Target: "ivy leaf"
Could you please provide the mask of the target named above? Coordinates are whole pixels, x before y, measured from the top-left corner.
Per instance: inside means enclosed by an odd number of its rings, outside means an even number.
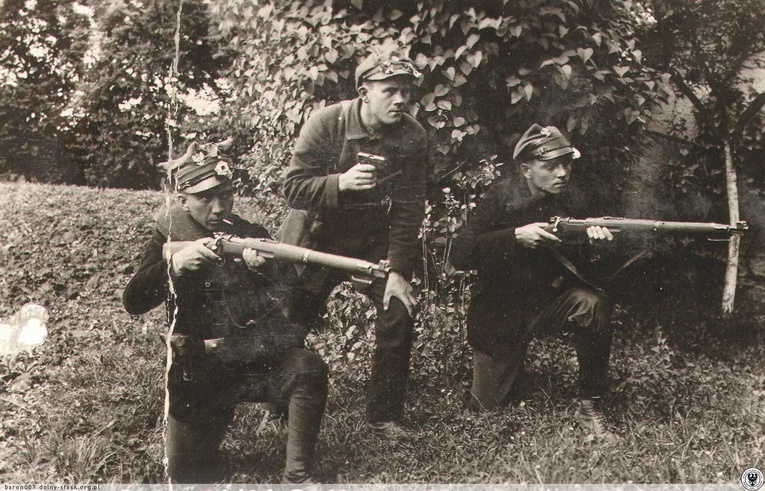
[[[572,72],[572,67],[568,64],[561,66],[559,69],[563,75],[566,79],[567,80],[569,80]]]
[[[576,114],[570,114],[568,118],[566,126],[568,132],[571,133],[576,127],[577,123],[577,119],[575,115]]]
[[[509,87],[514,87],[520,84],[521,80],[513,75],[509,75],[511,76],[506,77],[505,81],[506,83],[506,87],[511,88]]]
[[[438,84],[434,90],[433,94],[437,97],[441,97],[449,93],[449,88],[446,86],[442,84]]]
[[[639,114],[638,112],[634,111],[630,108],[626,108],[624,111],[625,120],[626,119],[628,124],[631,124],[638,118]]]
[[[592,56],[594,52],[595,51],[591,48],[578,48],[577,51],[578,56],[581,58],[584,63],[586,63]]]
[[[422,53],[418,53],[414,61],[415,64],[419,70],[421,70],[425,68],[428,64],[428,57]]]
[[[472,48],[480,38],[479,34],[474,33],[469,36],[467,40],[466,44],[468,48]]]
[[[441,100],[437,102],[437,107],[441,109],[446,110],[448,111],[452,109],[452,103],[449,101],[445,100]]]
[[[435,128],[438,129],[445,127],[446,123],[445,118],[441,116],[437,115],[433,115],[428,118],[428,120],[429,124]]]
[[[533,86],[529,84],[529,85],[524,86],[523,91],[524,89],[524,94],[527,100],[530,101],[532,97],[533,93]]]
[[[472,53],[467,56],[467,61],[473,65],[473,67],[477,68],[480,64],[482,60],[483,56],[482,52],[481,51],[477,51],[474,53]]]
[[[515,104],[521,100],[522,98],[523,100],[523,94],[522,90],[518,89],[517,89],[512,92],[511,97],[511,104]]]
[[[451,146],[448,144],[441,144],[436,147],[436,150],[443,154],[443,155],[447,155],[451,149]]]
[[[492,28],[498,30],[502,22],[502,18],[493,19],[493,18],[486,17],[480,21],[478,26],[479,30],[487,28]]]
[[[333,49],[326,52],[324,58],[325,56],[326,61],[330,63],[330,64],[334,64],[336,61],[338,57],[338,52]]]
[[[451,81],[453,81],[456,73],[456,70],[452,67],[448,67],[443,73],[446,78]]]
[[[404,13],[397,9],[395,9],[391,11],[390,16],[389,15],[390,20],[394,20],[394,21],[400,18],[403,14]]]
[[[468,134],[466,132],[458,129],[454,129],[453,131],[452,129],[451,137],[453,141],[455,141],[462,142],[463,138]]]
[[[627,67],[626,67],[617,66],[613,67],[614,72],[615,72],[620,76],[618,77],[623,77],[629,70],[629,68]]]
[[[363,5],[363,0],[351,0],[351,4],[358,9],[361,10]]]
[[[458,116],[453,119],[453,123],[454,127],[458,128],[462,126],[467,122],[465,118],[460,116]]]

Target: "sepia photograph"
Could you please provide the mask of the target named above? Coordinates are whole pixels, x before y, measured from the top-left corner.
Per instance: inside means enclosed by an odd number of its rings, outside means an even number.
[[[756,491],[764,487],[765,455],[765,3],[761,0],[0,0],[0,480],[6,490],[189,489],[560,489],[716,489]]]

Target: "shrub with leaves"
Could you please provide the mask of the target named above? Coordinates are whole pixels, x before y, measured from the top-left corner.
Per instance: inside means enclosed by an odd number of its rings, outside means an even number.
[[[507,161],[518,135],[532,122],[557,125],[572,135],[573,141],[592,157],[591,170],[617,172],[626,169],[632,136],[663,97],[667,76],[642,67],[642,56],[630,34],[639,18],[631,9],[631,2],[597,2],[552,0],[509,2],[499,0],[478,2],[434,0],[415,2],[372,2],[364,0],[320,2],[225,0],[210,6],[220,19],[221,32],[236,59],[230,74],[232,89],[223,124],[231,124],[252,138],[252,150],[246,158],[252,173],[273,190],[298,131],[314,109],[355,95],[353,71],[369,45],[391,43],[404,47],[424,75],[415,94],[413,112],[428,130],[432,147],[432,182],[445,185],[457,170],[474,168],[489,155],[498,155],[500,161]]]

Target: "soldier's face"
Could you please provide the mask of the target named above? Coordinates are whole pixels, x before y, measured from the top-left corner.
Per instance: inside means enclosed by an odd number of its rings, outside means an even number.
[[[567,188],[572,169],[572,161],[570,156],[566,155],[552,160],[533,160],[521,165],[522,171],[527,180],[532,196],[540,197],[546,194],[559,194]]]
[[[374,128],[386,125],[391,125],[400,122],[407,109],[411,92],[410,77],[402,75],[379,81],[366,81],[359,89],[359,94],[365,102],[362,107],[362,119],[365,124]]]
[[[232,213],[233,208],[234,196],[233,189],[230,182],[226,182],[206,191],[194,194],[190,194],[182,193],[179,197],[184,208],[191,216],[196,221],[210,231],[215,231],[220,229],[223,223],[222,220]]]

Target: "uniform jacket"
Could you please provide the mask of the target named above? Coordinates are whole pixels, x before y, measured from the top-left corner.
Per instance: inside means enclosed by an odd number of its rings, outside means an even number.
[[[178,206],[170,208],[170,214],[160,219],[150,241],[138,270],[128,284],[123,295],[123,303],[128,313],[135,315],[145,313],[163,302],[167,304],[168,323],[175,322],[174,333],[192,335],[202,339],[226,338],[227,345],[235,349],[239,361],[269,363],[291,347],[302,347],[305,333],[299,328],[287,322],[281,314],[282,301],[295,286],[283,270],[292,271],[270,260],[257,272],[249,271],[243,261],[229,258],[223,264],[184,274],[173,280],[175,295],[170,295],[168,265],[161,252],[169,234],[173,241],[193,240],[210,236],[210,232],[196,222]],[[263,228],[234,215],[230,219],[234,224],[224,226],[223,233],[244,237],[267,238],[269,233]]]
[[[569,216],[579,218],[592,216],[594,207],[584,199],[584,195],[571,188],[558,195],[550,194],[540,199],[533,199],[525,181],[518,178],[508,178],[494,184],[486,193],[455,240],[450,261],[459,269],[478,271],[477,283],[471,287],[471,301],[468,313],[468,342],[476,349],[497,356],[507,353],[518,340],[530,318],[567,286],[572,286],[579,281],[547,248],[528,249],[515,241],[515,228],[532,223],[549,221],[552,216]],[[590,260],[582,242],[573,245],[555,246],[563,255],[580,266]]]
[[[283,228],[281,238],[284,242],[375,261],[387,258],[393,270],[411,277],[418,253],[418,232],[424,216],[424,202],[427,166],[427,143],[425,131],[415,119],[405,114],[401,122],[373,135],[361,124],[360,113],[361,102],[359,98],[323,108],[311,116],[302,129],[284,180],[284,193],[292,210]],[[339,194],[339,175],[354,166],[359,151],[384,156],[388,162],[387,168],[378,173],[378,186],[373,190]]]

